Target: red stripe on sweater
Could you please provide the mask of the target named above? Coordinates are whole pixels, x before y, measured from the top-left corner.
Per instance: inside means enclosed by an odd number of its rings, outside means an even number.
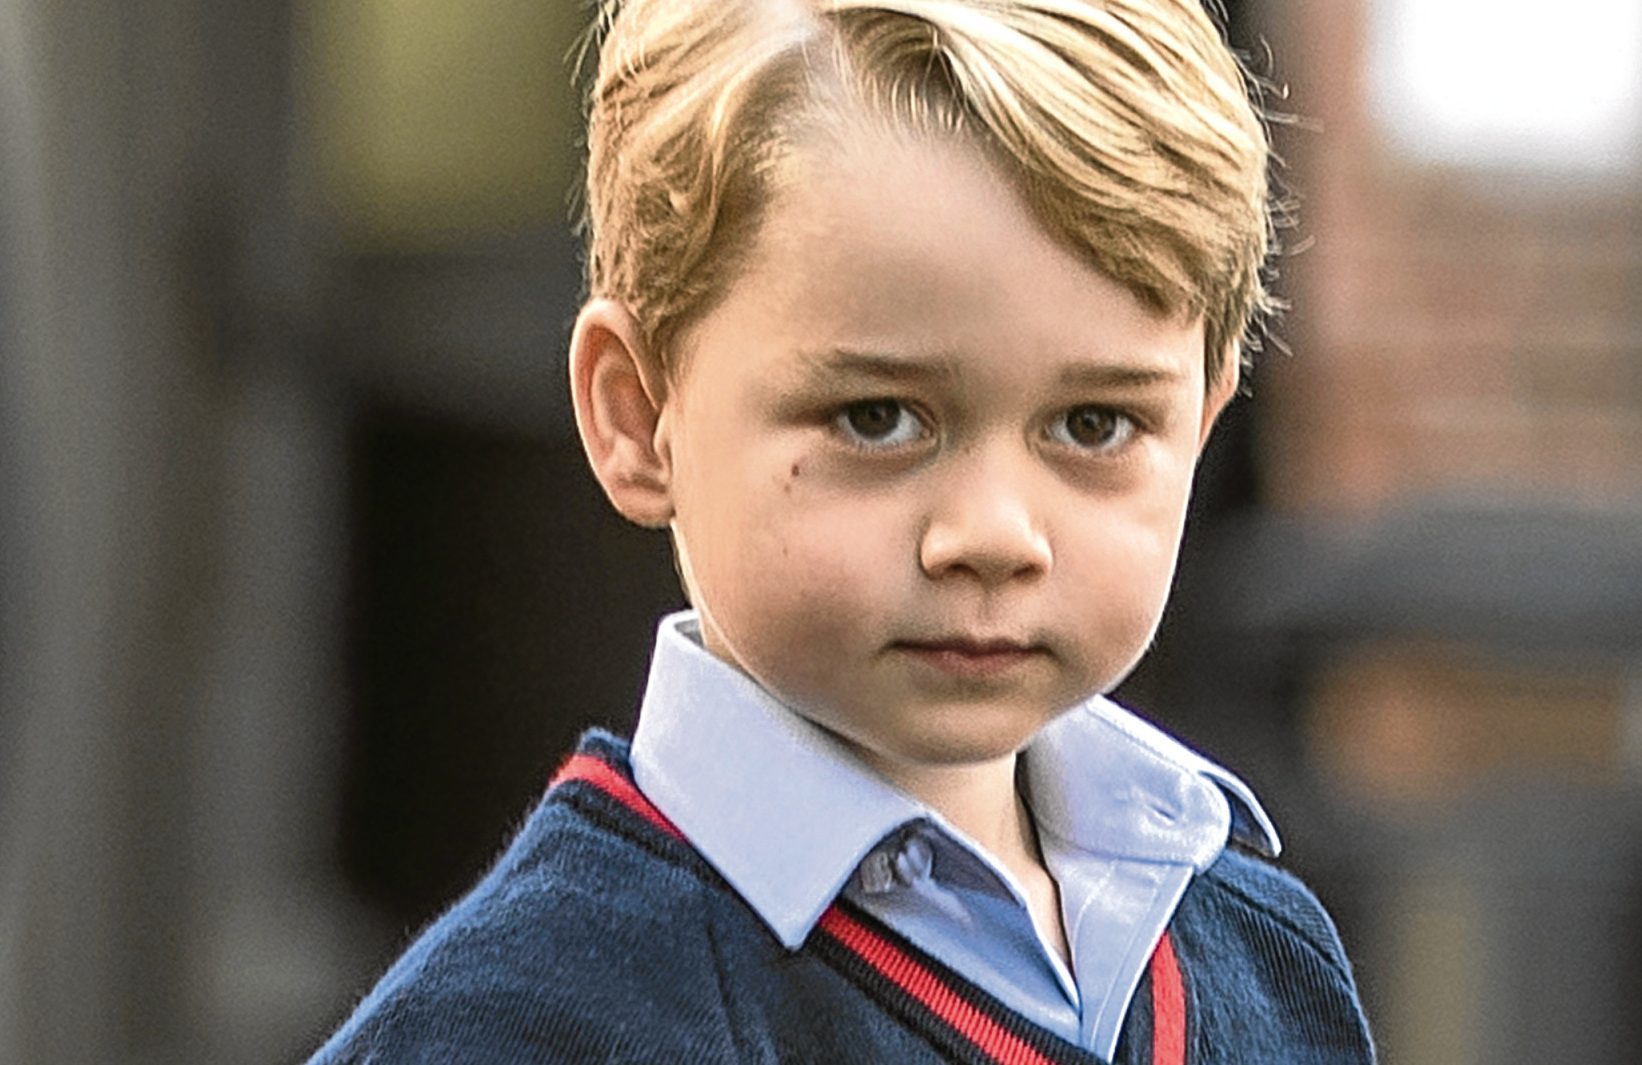
[[[552,779],[550,787],[578,780],[593,785],[674,838],[684,840],[683,833],[643,795],[630,780],[606,762],[593,755],[578,753],[569,758]]]
[[[1050,1059],[979,1010],[918,961],[833,905],[819,918],[819,927],[970,1041],[999,1065],[1053,1065]],[[1166,931],[1151,959],[1152,999],[1154,1016],[1153,1065],[1185,1065],[1186,1006],[1183,982],[1171,939]],[[553,776],[551,786],[576,781],[591,784],[675,839],[686,840],[681,831],[623,775],[608,763],[592,754],[575,754]]]
[[[967,1002],[936,975],[894,945],[843,912],[835,904],[820,916],[819,927],[968,1039],[1000,1065],[1052,1065],[1050,1059]]]
[[[1165,932],[1153,954],[1150,966],[1152,981],[1151,987],[1153,1011],[1153,1065],[1184,1065],[1186,1054],[1186,1000],[1182,976],[1170,936]]]

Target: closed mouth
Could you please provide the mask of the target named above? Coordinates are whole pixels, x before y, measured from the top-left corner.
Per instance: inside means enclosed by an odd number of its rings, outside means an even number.
[[[1033,653],[1043,648],[1027,642],[1004,638],[992,639],[979,639],[963,637],[953,637],[928,640],[914,640],[900,641],[897,645],[908,649],[937,652],[947,652],[975,656]]]
[[[973,678],[992,676],[1020,667],[1049,653],[1043,645],[1009,638],[979,638],[958,636],[923,640],[896,641],[892,647],[944,673]]]

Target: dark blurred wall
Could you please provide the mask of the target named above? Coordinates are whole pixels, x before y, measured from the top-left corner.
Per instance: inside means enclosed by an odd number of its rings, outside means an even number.
[[[592,723],[629,733],[636,716],[654,621],[681,603],[665,538],[626,524],[607,506],[574,440],[545,441],[380,408],[363,414],[355,425],[350,633],[351,716],[342,825],[342,854],[352,881],[400,927],[416,927],[463,889],[489,864],[583,729]]]
[[[337,987],[323,829],[331,807],[334,671],[329,648],[338,547],[334,389],[302,359],[311,274],[289,198],[291,52],[283,6],[11,1],[0,7],[0,108],[4,108],[5,351],[0,367],[4,495],[0,628],[0,734],[7,740],[0,785],[0,1061],[239,1061],[294,1056],[316,1009]]]
[[[584,724],[630,721],[654,614],[679,600],[665,541],[622,527],[602,505],[572,441],[562,390],[564,335],[580,289],[566,194],[577,109],[568,60],[580,6],[518,2],[236,6],[10,1],[0,7],[0,233],[0,491],[0,1061],[289,1062],[310,1049],[407,933],[473,876],[542,787],[546,772]]]

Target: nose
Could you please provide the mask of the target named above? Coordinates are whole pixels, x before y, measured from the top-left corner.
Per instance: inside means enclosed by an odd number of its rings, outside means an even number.
[[[993,468],[954,480],[932,509],[920,542],[920,565],[927,576],[937,579],[964,574],[988,586],[1047,574],[1053,560],[1049,540],[1034,515],[1028,483],[1018,470],[1013,472],[996,462]]]

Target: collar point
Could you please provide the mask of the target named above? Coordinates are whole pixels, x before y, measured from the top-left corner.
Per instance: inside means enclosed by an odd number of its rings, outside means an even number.
[[[779,943],[789,953],[795,953],[801,950],[808,941],[819,921],[819,915],[811,919],[770,917],[765,914],[764,919],[766,925]]]

